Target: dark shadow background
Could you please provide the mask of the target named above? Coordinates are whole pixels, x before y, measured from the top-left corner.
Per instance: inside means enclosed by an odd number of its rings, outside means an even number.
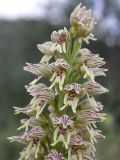
[[[29,97],[25,90],[24,85],[28,84],[34,77],[29,73],[23,71],[23,66],[24,68],[26,62],[30,62],[35,63],[39,62],[42,55],[36,48],[36,44],[44,42],[50,40],[49,36],[53,30],[57,30],[64,27],[69,25],[69,20],[68,16],[72,10],[79,2],[78,0],[69,0],[63,6],[63,2],[49,3],[46,9],[46,15],[44,19],[28,19],[30,20],[21,19],[13,21],[9,21],[0,19],[0,160],[14,160],[18,159],[22,146],[16,143],[9,143],[6,139],[6,137],[18,134],[17,133],[16,128],[18,128],[21,115],[14,115],[14,111],[12,106],[19,106],[24,107],[29,101]],[[105,106],[104,111],[108,113],[108,118],[100,127],[103,131],[107,138],[99,143],[97,146],[97,156],[99,160],[119,160],[120,154],[119,150],[120,146],[120,29],[120,5],[119,0],[114,1],[112,0],[102,0],[102,6],[99,2],[97,5],[95,0],[90,1],[86,0],[83,4],[87,5],[88,8],[92,7],[98,23],[95,30],[95,34],[100,41],[93,42],[87,47],[96,53],[99,53],[101,57],[104,57],[107,62],[106,66],[109,70],[106,78],[104,77],[97,79],[98,83],[99,81],[111,91],[106,95],[102,95],[100,99]],[[97,11],[101,10],[102,7],[101,16]],[[58,9],[61,14],[57,14]]]

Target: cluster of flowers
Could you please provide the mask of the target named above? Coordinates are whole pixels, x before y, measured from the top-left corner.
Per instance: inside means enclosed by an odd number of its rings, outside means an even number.
[[[81,49],[82,42],[84,41],[88,43],[90,39],[95,40],[93,34],[91,33],[94,27],[95,21],[91,14],[91,10],[86,10],[86,7],[79,4],[73,11],[70,18],[71,27],[69,31],[65,28],[58,31],[54,31],[51,35],[51,41],[42,44],[38,44],[38,48],[44,55],[39,64],[34,64],[28,63],[24,70],[29,71],[38,77],[26,87],[27,91],[32,97],[32,99],[28,105],[23,108],[15,107],[15,114],[24,113],[29,117],[21,120],[21,126],[17,129],[25,129],[25,131],[22,135],[9,137],[10,142],[17,141],[25,144],[25,148],[21,151],[19,160],[82,160],[95,160],[95,148],[94,144],[99,139],[105,138],[102,134],[100,130],[97,129],[96,123],[104,121],[106,114],[99,112],[103,109],[103,105],[95,100],[94,96],[109,91],[94,80],[96,76],[105,76],[106,68],[101,68],[105,63],[102,57],[101,59],[98,54],[94,54],[89,50],[85,48]],[[49,87],[39,81],[43,78],[48,78],[51,83]]]

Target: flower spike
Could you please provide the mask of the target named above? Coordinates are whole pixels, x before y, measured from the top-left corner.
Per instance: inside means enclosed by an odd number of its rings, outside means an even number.
[[[106,118],[106,114],[101,112],[103,109],[101,102],[96,101],[95,96],[109,91],[95,80],[97,76],[106,76],[107,69],[103,67],[106,62],[97,54],[93,54],[88,48],[82,48],[82,44],[84,41],[89,44],[89,40],[96,40],[92,32],[96,23],[91,10],[87,10],[86,7],[80,4],[72,11],[70,18],[70,31],[66,27],[57,31],[53,31],[50,38],[51,40],[42,44],[38,44],[37,47],[44,55],[38,64],[26,63],[24,70],[33,74],[37,77],[25,87],[30,96],[32,97],[28,105],[22,108],[18,107],[14,107],[16,114],[22,113],[28,116],[20,121],[20,126],[18,130],[22,129],[23,133],[20,135],[7,138],[12,142],[16,141],[24,144],[25,146],[23,150],[20,154],[20,158],[17,160],[95,160],[95,154],[96,150],[95,145],[98,141],[105,138],[101,131],[97,129],[97,123],[103,122]],[[47,85],[43,84],[48,81]]]

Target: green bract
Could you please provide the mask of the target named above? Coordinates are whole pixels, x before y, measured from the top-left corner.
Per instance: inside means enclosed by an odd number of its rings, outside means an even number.
[[[94,144],[99,139],[105,138],[99,129],[98,131],[95,123],[104,121],[106,114],[100,113],[104,107],[100,102],[96,101],[94,96],[107,92],[107,89],[95,81],[96,76],[105,76],[107,69],[101,68],[105,63],[103,58],[100,58],[98,54],[93,54],[88,48],[82,48],[82,44],[84,41],[88,43],[90,39],[95,40],[95,39],[92,33],[95,23],[94,17],[92,15],[91,10],[86,10],[86,8],[80,4],[74,10],[71,15],[70,20],[71,27],[69,31],[66,27],[57,31],[53,31],[51,35],[51,41],[46,42],[43,44],[38,44],[37,47],[44,55],[40,63],[36,64],[27,63],[27,66],[23,69],[34,74],[37,77],[29,85],[25,86],[26,90],[32,97],[32,98],[29,104],[23,108],[15,107],[15,114],[21,113],[26,114],[27,118],[21,120],[21,125],[17,130],[24,129],[24,134],[7,138],[11,141],[17,141],[23,143],[25,146],[23,150],[20,154],[19,160],[95,160],[95,148]],[[48,86],[40,82],[42,78],[48,79],[51,84]]]

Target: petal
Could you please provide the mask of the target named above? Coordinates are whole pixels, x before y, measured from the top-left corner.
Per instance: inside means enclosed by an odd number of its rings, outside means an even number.
[[[42,44],[38,44],[37,47],[41,52],[47,55],[52,55],[53,53],[53,51],[51,49],[54,43],[51,42],[51,41],[47,41],[49,42],[46,42]]]
[[[51,75],[55,70],[55,66],[53,62],[53,64],[44,64],[46,63],[40,64],[42,63],[36,64],[26,63],[27,65],[28,66],[24,67],[24,70],[28,71],[38,76],[44,77],[45,75],[46,77]]]

